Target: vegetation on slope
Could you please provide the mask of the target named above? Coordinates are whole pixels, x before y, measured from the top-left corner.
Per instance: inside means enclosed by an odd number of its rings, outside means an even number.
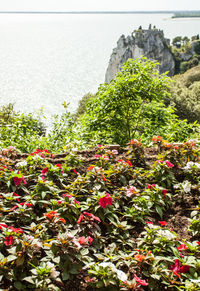
[[[171,94],[169,99],[166,99],[167,104],[171,104],[172,106],[176,108],[176,114],[182,119],[186,119],[190,122],[196,122],[194,121],[200,122],[200,65],[189,70],[183,74],[177,75],[173,77],[174,82],[171,85],[171,89],[170,87]]]

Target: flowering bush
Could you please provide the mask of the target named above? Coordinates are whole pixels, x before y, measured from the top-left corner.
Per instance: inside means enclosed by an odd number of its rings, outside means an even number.
[[[119,148],[115,150],[100,146],[93,150],[80,152],[80,164],[78,154],[73,154],[77,159],[72,159],[70,154],[53,155],[47,150],[37,150],[26,156],[18,154],[19,158],[15,161],[5,148],[0,162],[0,273],[1,285],[2,289],[19,290],[70,290],[74,285],[77,290],[127,290],[199,290],[200,262],[199,254],[200,248],[200,243],[198,239],[199,227],[199,184],[197,179],[192,179],[192,174],[197,176],[199,166],[198,153],[198,147],[190,151],[190,155],[194,155],[190,162],[185,160],[184,152],[174,159],[169,158],[170,152],[174,146],[157,148],[157,138],[152,149],[147,149],[138,141],[131,142],[126,149]],[[156,153],[154,160],[146,161],[147,154],[150,150]],[[141,154],[145,162],[137,164],[135,158],[135,154]],[[183,144],[183,149],[189,146]],[[182,205],[187,205],[187,211]],[[180,210],[183,217],[180,218]]]

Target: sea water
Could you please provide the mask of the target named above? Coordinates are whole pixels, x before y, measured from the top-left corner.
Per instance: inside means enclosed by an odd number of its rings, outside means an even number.
[[[98,89],[99,85],[104,82],[106,69],[113,49],[116,45],[117,41],[122,34],[127,36],[141,25],[143,28],[147,29],[150,23],[160,29],[164,30],[165,37],[171,39],[176,36],[186,36],[190,37],[199,33],[200,19],[172,19],[170,14],[0,14],[0,105],[4,105],[10,102],[15,104],[15,109],[26,113],[38,111],[42,106],[47,117],[63,112],[63,102],[70,103],[69,109],[73,111],[77,108],[78,102],[86,93],[90,92],[95,93]]]

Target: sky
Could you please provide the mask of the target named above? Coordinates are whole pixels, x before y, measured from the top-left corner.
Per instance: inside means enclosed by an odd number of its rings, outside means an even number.
[[[116,11],[120,10],[124,11],[157,10],[200,10],[200,0],[151,0],[89,0],[0,0],[0,11],[48,11],[97,11],[109,11]]]

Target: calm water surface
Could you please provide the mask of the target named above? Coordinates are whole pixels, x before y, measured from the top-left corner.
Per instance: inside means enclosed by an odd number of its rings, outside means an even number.
[[[32,112],[40,109],[42,105],[47,116],[62,112],[62,102],[70,102],[70,110],[72,111],[76,109],[78,102],[84,94],[91,92],[95,92],[100,84],[104,82],[105,74],[111,52],[114,47],[121,34],[127,35],[142,25],[143,28],[148,28],[150,23],[158,28],[164,30],[166,38],[172,38],[178,35],[190,37],[199,33],[200,19],[171,19],[171,14],[149,14],[91,15],[85,14],[80,15],[58,14],[54,15],[50,14],[0,14],[0,105],[6,104],[10,102],[15,103],[15,109],[27,112]]]

